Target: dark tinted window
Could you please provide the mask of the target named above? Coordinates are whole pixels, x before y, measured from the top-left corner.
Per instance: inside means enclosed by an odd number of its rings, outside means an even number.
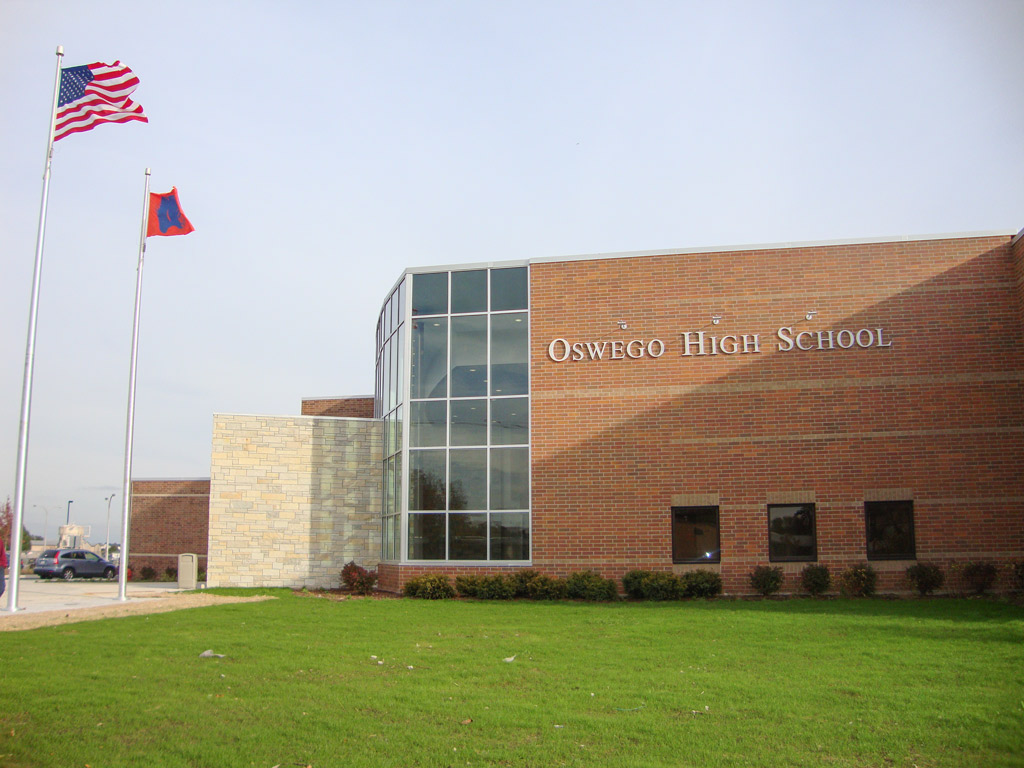
[[[865,509],[867,544],[867,558],[874,560],[897,559],[916,559],[916,551],[914,531],[913,501],[876,501],[865,503]]]
[[[448,272],[420,274],[413,275],[413,302],[412,315],[441,314],[447,313],[448,305]]]
[[[816,552],[815,504],[794,504],[792,505],[770,505],[768,509],[769,527],[769,561],[813,561],[817,559]]]
[[[451,286],[451,310],[452,314],[475,312],[483,312],[487,310],[487,270],[475,270],[473,271],[453,272]]]
[[[491,270],[491,311],[515,310],[516,309],[528,309],[528,273],[526,267],[497,269]]]
[[[696,507],[672,507],[672,532],[673,562],[720,562],[720,541],[719,510],[717,506],[700,506]]]

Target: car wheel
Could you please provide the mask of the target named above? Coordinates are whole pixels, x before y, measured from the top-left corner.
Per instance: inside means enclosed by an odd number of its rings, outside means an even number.
[[[70,581],[74,579],[75,575],[74,569],[70,567],[66,567],[62,572],[62,578],[66,581]]]
[[[115,576],[115,570],[111,567],[107,567],[103,573],[103,578],[106,580],[113,580]]]

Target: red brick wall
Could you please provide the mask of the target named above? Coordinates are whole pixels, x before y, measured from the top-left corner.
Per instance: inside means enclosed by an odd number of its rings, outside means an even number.
[[[1024,557],[1024,350],[1020,305],[1021,243],[1016,250],[1016,273],[1009,237],[991,237],[541,263],[531,265],[532,446],[533,562],[536,569],[557,575],[590,568],[616,579],[632,568],[672,570],[670,511],[675,495],[718,494],[722,521],[722,574],[727,592],[750,592],[746,576],[755,565],[768,563],[767,503],[811,494],[816,503],[818,560],[836,571],[866,558],[863,501],[872,490],[910,489],[914,503],[918,560],[942,563],[980,559],[1004,562]],[[774,333],[780,325],[800,330],[883,328],[893,347],[778,353]],[[592,341],[663,339],[667,351],[658,359],[551,362],[546,351],[551,340]],[[712,334],[760,334],[760,354],[682,357],[682,331]],[[882,590],[906,590],[905,563],[874,562]],[[787,589],[794,589],[801,564],[787,565]]]
[[[370,396],[361,396],[357,397],[310,399],[302,399],[301,414],[308,416],[321,416],[367,418],[374,418],[374,398]]]
[[[137,576],[145,565],[152,567],[161,575],[167,567],[177,567],[177,554],[192,553],[199,555],[199,568],[205,571],[208,540],[210,479],[191,479],[186,480],[133,480],[132,485],[132,504],[129,543],[129,562]]]

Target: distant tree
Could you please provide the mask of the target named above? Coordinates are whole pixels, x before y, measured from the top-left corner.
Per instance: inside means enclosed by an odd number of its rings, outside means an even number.
[[[9,551],[11,543],[11,534],[13,523],[13,510],[9,496],[0,508],[0,541]],[[23,524],[22,529],[22,534],[21,547],[22,551],[28,551],[31,547],[31,536]]]

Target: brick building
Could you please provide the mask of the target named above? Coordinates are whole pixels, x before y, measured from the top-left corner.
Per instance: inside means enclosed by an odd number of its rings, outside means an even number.
[[[913,562],[1009,561],[1024,555],[1024,239],[1003,234],[609,255],[406,272],[385,304],[378,333],[377,416],[385,421],[382,584],[394,590],[416,573],[499,571],[526,565],[558,576],[588,568],[614,578],[634,568],[681,571],[700,567],[720,571],[727,592],[748,592],[747,573],[758,564],[780,564],[791,589],[808,561],[837,570],[867,559],[879,572],[881,590],[906,590],[903,572]]]
[[[1024,558],[1024,237],[1011,232],[913,238],[600,255],[406,270],[386,299],[378,322],[375,394],[370,398],[305,400],[301,417],[215,417],[209,520],[210,584],[337,584],[341,561],[379,564],[382,588],[397,590],[413,575],[505,572],[528,566],[555,576],[589,568],[616,579],[630,569],[719,571],[728,593],[749,592],[747,575],[756,564],[780,564],[792,590],[803,566],[814,561],[838,570],[866,559],[880,574],[880,590],[905,591],[904,571],[911,562],[958,563],[981,559],[1002,564]]]

